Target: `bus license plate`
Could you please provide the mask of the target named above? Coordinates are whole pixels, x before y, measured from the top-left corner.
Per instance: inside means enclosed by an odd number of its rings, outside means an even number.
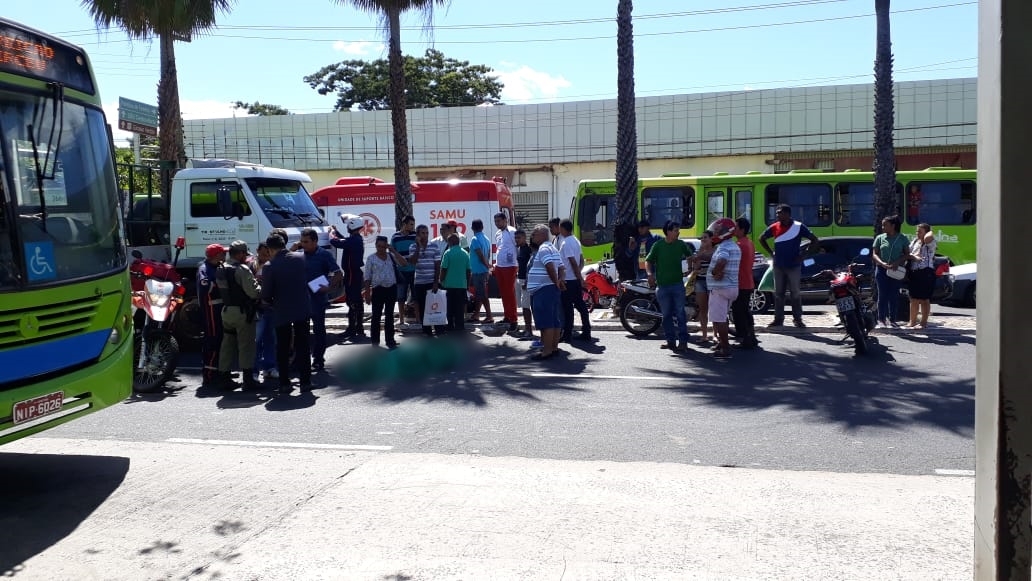
[[[836,300],[836,307],[838,312],[841,313],[850,311],[854,310],[855,306],[853,297],[844,297]]]
[[[30,421],[57,412],[61,410],[64,398],[63,392],[56,392],[15,403],[12,411],[13,423],[18,424]]]

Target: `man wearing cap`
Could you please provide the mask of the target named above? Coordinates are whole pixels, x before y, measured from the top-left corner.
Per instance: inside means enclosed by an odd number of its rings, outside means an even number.
[[[238,358],[243,377],[244,389],[257,389],[254,373],[256,353],[257,301],[260,296],[260,287],[255,278],[252,270],[245,264],[250,253],[246,242],[238,240],[231,243],[228,259],[218,271],[217,285],[223,298],[222,320],[223,328],[223,337],[219,357],[219,371],[221,388],[233,389],[239,386],[232,381],[231,374],[234,358]]]
[[[469,250],[469,240],[464,234],[459,227],[459,223],[455,220],[449,220],[447,223],[451,230],[451,232],[456,234],[459,238],[460,242],[459,244],[460,248],[468,252]]]
[[[198,270],[198,281],[197,294],[204,320],[204,334],[202,344],[202,386],[215,386],[219,381],[219,356],[223,333],[223,329],[221,313],[223,302],[216,280],[217,271],[224,261],[227,249],[220,244],[209,244],[205,251],[205,261]]]

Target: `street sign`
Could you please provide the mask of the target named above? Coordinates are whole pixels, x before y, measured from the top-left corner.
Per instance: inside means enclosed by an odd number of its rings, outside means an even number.
[[[157,128],[159,119],[158,108],[154,106],[120,97],[119,100],[119,119],[124,120],[141,125],[151,126]]]
[[[120,130],[127,131],[151,137],[157,137],[158,132],[156,127],[153,127],[148,125],[144,125],[123,119],[118,119],[118,127]]]

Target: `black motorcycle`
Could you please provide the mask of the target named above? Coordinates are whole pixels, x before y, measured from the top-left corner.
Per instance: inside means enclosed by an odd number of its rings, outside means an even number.
[[[619,313],[621,323],[628,332],[635,336],[646,336],[656,331],[662,323],[662,315],[656,295],[656,290],[649,286],[646,278],[633,281],[624,281],[619,284],[619,294],[614,310]],[[695,298],[694,285],[686,283],[685,317],[687,321],[696,321],[698,317],[698,308]]]

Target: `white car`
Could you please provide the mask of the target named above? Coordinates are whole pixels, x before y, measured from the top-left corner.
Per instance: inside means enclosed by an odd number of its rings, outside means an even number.
[[[951,301],[961,306],[975,307],[976,301],[976,263],[960,265],[950,267],[950,273],[954,279],[952,296]]]

